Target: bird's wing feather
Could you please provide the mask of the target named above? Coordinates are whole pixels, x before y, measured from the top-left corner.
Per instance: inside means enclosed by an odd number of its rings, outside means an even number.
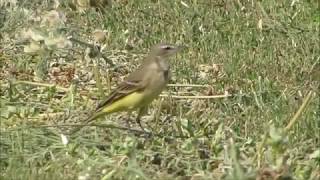
[[[97,111],[98,111],[102,108],[134,92],[143,91],[148,84],[148,81],[143,74],[145,71],[145,65],[144,67],[140,67],[139,70],[138,70],[134,72],[124,81],[104,100],[98,104],[96,112]]]
[[[117,89],[114,90],[106,99],[99,103],[99,104],[97,107],[97,111],[98,111],[102,108],[132,93],[135,92],[143,90],[146,87],[142,85],[141,82],[128,82],[124,81],[126,82],[122,82]]]

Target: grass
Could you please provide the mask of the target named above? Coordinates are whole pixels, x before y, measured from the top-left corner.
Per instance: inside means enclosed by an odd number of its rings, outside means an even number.
[[[115,1],[101,12],[99,8],[88,7],[84,13],[80,13],[81,7],[71,1],[63,1],[56,9],[51,1],[20,1],[16,4],[2,3],[0,10],[0,45],[1,111],[0,157],[1,179],[236,179],[302,179],[320,179],[320,117],[319,78],[320,49],[319,36],[319,9],[316,1],[216,1],[212,2],[191,0],[181,1]],[[172,59],[172,84],[164,94],[184,96],[208,96],[229,93],[231,97],[211,99],[162,97],[153,103],[143,121],[156,136],[148,136],[116,128],[124,126],[123,121],[127,116],[123,113],[111,115],[89,127],[85,127],[75,135],[67,136],[68,144],[62,142],[61,135],[78,124],[88,116],[97,102],[115,87],[118,82],[136,67],[152,45],[161,42],[168,42],[186,45],[186,49]],[[99,53],[92,52],[88,58],[88,45],[72,41],[72,47],[64,37],[72,35],[76,39],[92,45],[92,33],[98,29],[106,30],[106,38],[99,44],[105,46],[101,54],[108,59],[99,58]],[[205,85],[200,87],[179,87],[174,84]],[[32,32],[26,33],[29,28]]]

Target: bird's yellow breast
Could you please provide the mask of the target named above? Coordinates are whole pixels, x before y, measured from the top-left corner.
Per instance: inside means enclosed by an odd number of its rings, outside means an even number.
[[[163,71],[159,71],[157,66],[156,66],[154,71],[152,71],[152,74],[149,74],[151,78],[148,83],[147,87],[140,91],[134,92],[125,96],[122,98],[117,100],[104,108],[103,108],[102,112],[106,113],[107,114],[119,111],[131,110],[145,106],[152,102],[154,99],[158,97],[161,92],[165,87],[168,81],[167,77],[164,76]]]
[[[136,109],[137,108],[144,106],[147,102],[152,101],[152,99],[142,92],[134,92],[114,102],[102,110],[105,113],[111,113],[119,111]]]

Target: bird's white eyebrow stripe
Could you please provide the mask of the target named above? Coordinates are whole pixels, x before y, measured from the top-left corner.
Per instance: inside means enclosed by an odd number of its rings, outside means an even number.
[[[173,46],[167,45],[162,45],[161,47],[162,49],[169,48],[167,47],[173,48]]]

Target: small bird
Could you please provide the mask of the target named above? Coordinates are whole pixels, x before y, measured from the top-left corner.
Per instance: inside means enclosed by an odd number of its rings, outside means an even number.
[[[158,44],[153,47],[150,52],[139,67],[133,72],[104,100],[99,104],[94,114],[85,121],[86,125],[97,118],[116,112],[123,111],[128,111],[130,112],[134,110],[139,109],[138,114],[136,121],[139,125],[142,130],[144,130],[141,124],[140,119],[147,107],[153,100],[159,96],[162,91],[166,86],[169,80],[170,72],[169,73],[170,67],[168,61],[169,57],[177,53],[182,47],[169,44]],[[79,130],[79,128],[75,130],[74,129],[73,133]]]

